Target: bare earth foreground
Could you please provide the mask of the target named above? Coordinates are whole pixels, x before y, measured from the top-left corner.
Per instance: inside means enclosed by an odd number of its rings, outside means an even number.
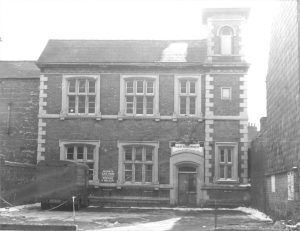
[[[212,209],[173,208],[103,208],[91,206],[75,213],[75,223],[78,227],[78,230],[87,230],[94,231],[98,230],[107,231],[148,231],[152,230],[159,231],[167,230],[178,231],[182,230],[187,231],[214,230],[215,224],[215,211]],[[47,211],[41,210],[39,204],[31,204],[33,205],[20,206],[0,209],[0,224],[12,223],[17,224],[37,224],[74,225],[73,212],[57,210]],[[217,224],[218,230],[275,230],[274,226],[269,218],[255,210],[246,208],[239,208],[235,209],[219,209],[217,212]]]

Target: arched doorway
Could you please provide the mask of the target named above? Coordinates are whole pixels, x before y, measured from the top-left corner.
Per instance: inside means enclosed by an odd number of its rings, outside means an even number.
[[[183,206],[195,206],[197,203],[197,172],[196,167],[189,165],[186,165],[178,167],[178,205]]]
[[[204,183],[204,159],[203,148],[199,146],[194,147],[186,146],[181,147],[173,147],[171,152],[170,165],[170,183],[171,187],[170,192],[170,205],[193,206],[201,206],[203,199],[203,194],[201,189]]]

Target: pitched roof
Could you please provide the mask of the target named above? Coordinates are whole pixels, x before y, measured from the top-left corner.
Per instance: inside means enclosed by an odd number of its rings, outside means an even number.
[[[204,62],[206,55],[206,40],[49,40],[44,50],[38,60],[38,64],[41,63],[146,63],[169,62]]]
[[[0,79],[3,78],[39,78],[40,76],[40,71],[37,66],[36,67],[35,61],[0,61]]]

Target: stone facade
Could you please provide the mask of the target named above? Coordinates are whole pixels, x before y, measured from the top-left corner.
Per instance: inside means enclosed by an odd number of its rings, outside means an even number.
[[[254,188],[264,188],[265,207],[265,211],[277,218],[296,218],[299,214],[299,187],[298,180],[300,138],[299,133],[299,48],[299,5],[298,1],[290,0],[292,1],[281,1],[276,17],[274,20],[272,30],[269,61],[269,68],[266,80],[267,94],[267,121],[263,135],[254,142],[252,161],[253,170],[252,173],[259,172],[264,180],[256,180],[258,176],[254,176],[252,183]],[[257,190],[253,193],[252,198],[256,198],[262,195]],[[262,157],[265,161],[264,164],[255,165]]]
[[[1,164],[0,194],[3,199],[13,204],[17,204],[25,202],[32,202],[34,199],[33,193],[35,188],[33,184],[35,172],[35,167],[37,156],[38,117],[38,102],[39,77],[40,73],[34,62],[30,61],[0,61],[0,150]],[[9,206],[1,200],[2,205]]]
[[[228,205],[247,204],[249,201],[248,184],[248,160],[247,147],[248,139],[246,73],[249,65],[243,61],[241,42],[241,31],[248,14],[248,9],[211,9],[204,12],[203,20],[211,30],[204,46],[202,41],[54,41],[49,42],[37,63],[41,71],[40,81],[37,161],[65,159],[87,163],[90,170],[91,199],[94,203],[153,204],[200,206],[217,204]],[[88,50],[93,46],[93,51]]]

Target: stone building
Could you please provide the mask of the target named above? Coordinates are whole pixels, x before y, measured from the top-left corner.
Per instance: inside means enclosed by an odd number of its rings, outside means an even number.
[[[257,157],[252,159],[253,173],[260,172],[260,175],[253,176],[252,183],[252,188],[264,188],[265,206],[265,211],[275,217],[286,218],[284,217],[296,218],[299,214],[299,156],[300,145],[299,126],[299,88],[300,90],[299,78],[299,2],[294,0],[288,1],[280,1],[277,14],[274,20],[272,29],[269,60],[269,67],[266,80],[267,96],[267,118],[264,122],[265,126],[264,130],[255,142],[253,148],[253,152],[259,151],[260,155],[253,154]],[[263,159],[265,164],[261,165],[255,165],[255,162],[259,161]],[[260,194],[253,193],[252,198],[259,196]]]
[[[34,189],[32,184],[35,174],[35,167],[37,155],[38,119],[39,87],[39,82],[40,72],[34,61],[0,61],[0,196],[0,205],[7,206],[2,199],[2,198],[10,203],[14,204],[33,201],[33,193]]]
[[[91,198],[94,202],[111,203],[163,204],[197,206],[209,205],[216,202],[223,205],[247,204],[249,200],[249,189],[244,185],[248,183],[247,124],[247,100],[246,77],[248,66],[244,59],[241,34],[248,15],[248,9],[207,9],[203,14],[203,23],[207,25],[209,33],[207,39],[174,41],[164,40],[145,41],[137,40],[114,41],[86,40],[50,40],[36,63],[41,71],[40,82],[37,160],[67,160],[84,162],[89,166],[90,182],[93,194]]]

